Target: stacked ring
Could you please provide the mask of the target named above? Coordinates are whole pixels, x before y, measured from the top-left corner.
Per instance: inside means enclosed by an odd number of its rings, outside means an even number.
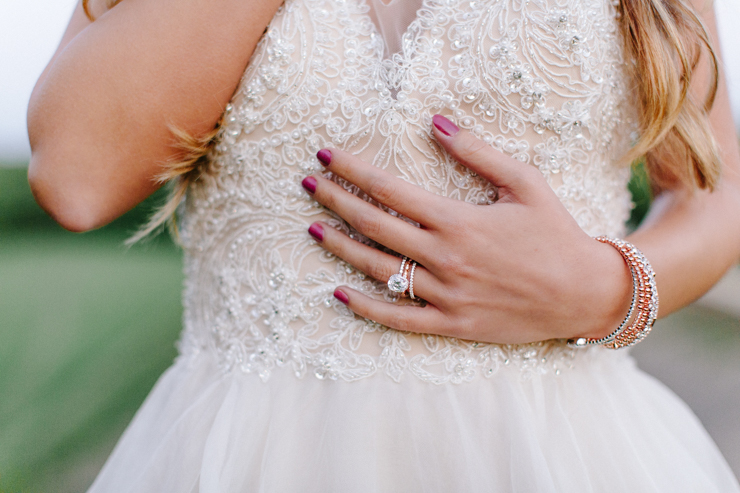
[[[408,290],[410,299],[414,300],[415,299],[414,292],[414,275],[417,264],[417,262],[416,261],[412,261],[411,267],[409,273],[409,286]]]

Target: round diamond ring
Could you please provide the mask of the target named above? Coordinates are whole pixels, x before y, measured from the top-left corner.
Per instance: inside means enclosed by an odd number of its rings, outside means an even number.
[[[407,279],[400,274],[393,274],[389,279],[387,284],[390,291],[396,293],[400,294],[405,292],[408,288],[409,283]]]
[[[388,288],[391,292],[399,294],[403,294],[408,289],[409,285],[409,281],[406,276],[406,270],[407,264],[409,260],[407,257],[403,257],[401,265],[398,273],[391,276],[387,282]]]

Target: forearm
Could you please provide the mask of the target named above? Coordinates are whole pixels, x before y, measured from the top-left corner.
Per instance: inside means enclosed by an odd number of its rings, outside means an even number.
[[[683,307],[700,297],[716,283],[730,267],[740,260],[740,197],[737,186],[729,186],[726,181],[716,193],[698,192],[691,196],[687,193],[673,192],[659,197],[646,224],[627,238],[643,251],[655,269],[660,297],[660,317],[665,316]]]

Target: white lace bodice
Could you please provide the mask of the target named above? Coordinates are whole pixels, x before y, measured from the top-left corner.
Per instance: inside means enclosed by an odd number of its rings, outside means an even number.
[[[190,190],[181,222],[186,253],[185,326],[180,348],[185,358],[206,350],[216,353],[225,370],[256,372],[265,380],[276,367],[288,366],[299,376],[354,380],[381,372],[398,381],[406,373],[434,383],[468,381],[512,366],[527,374],[562,370],[578,357],[560,341],[518,346],[501,346],[397,332],[357,317],[331,296],[335,287],[346,284],[374,296],[391,299],[384,282],[376,282],[325,252],[306,232],[311,222],[322,219],[366,242],[302,190],[300,183],[307,174],[323,171],[314,154],[326,146],[340,147],[429,191],[474,203],[492,203],[496,190],[449,158],[431,137],[431,116],[440,112],[500,150],[541,171],[560,199],[587,233],[620,236],[629,213],[628,168],[616,162],[627,147],[634,127],[614,0],[425,0],[402,38],[402,50],[385,59],[385,47],[364,0],[287,0],[268,27],[224,116],[222,129],[204,172]]]

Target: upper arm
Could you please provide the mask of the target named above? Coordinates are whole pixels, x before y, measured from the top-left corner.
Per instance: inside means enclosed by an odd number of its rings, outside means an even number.
[[[90,24],[78,6],[57,52],[37,83],[29,107],[29,136],[33,151],[28,174],[38,202],[68,229],[85,230],[105,224],[132,207],[158,187],[153,179],[163,163],[178,156],[169,127],[175,126],[193,135],[204,134],[213,129],[235,89],[257,42],[282,0],[125,0]]]
[[[732,111],[727,82],[722,69],[721,56],[721,50],[715,13],[713,8],[714,2],[710,0],[691,0],[691,3],[705,24],[720,63],[720,77],[718,90],[714,105],[710,114],[710,121],[714,135],[718,143],[723,164],[723,179],[732,183],[735,188],[740,187],[740,152],[737,131],[733,119]],[[708,68],[707,57],[704,57],[696,73],[696,80],[692,88],[697,99],[702,101],[705,96],[709,82],[710,71]]]

